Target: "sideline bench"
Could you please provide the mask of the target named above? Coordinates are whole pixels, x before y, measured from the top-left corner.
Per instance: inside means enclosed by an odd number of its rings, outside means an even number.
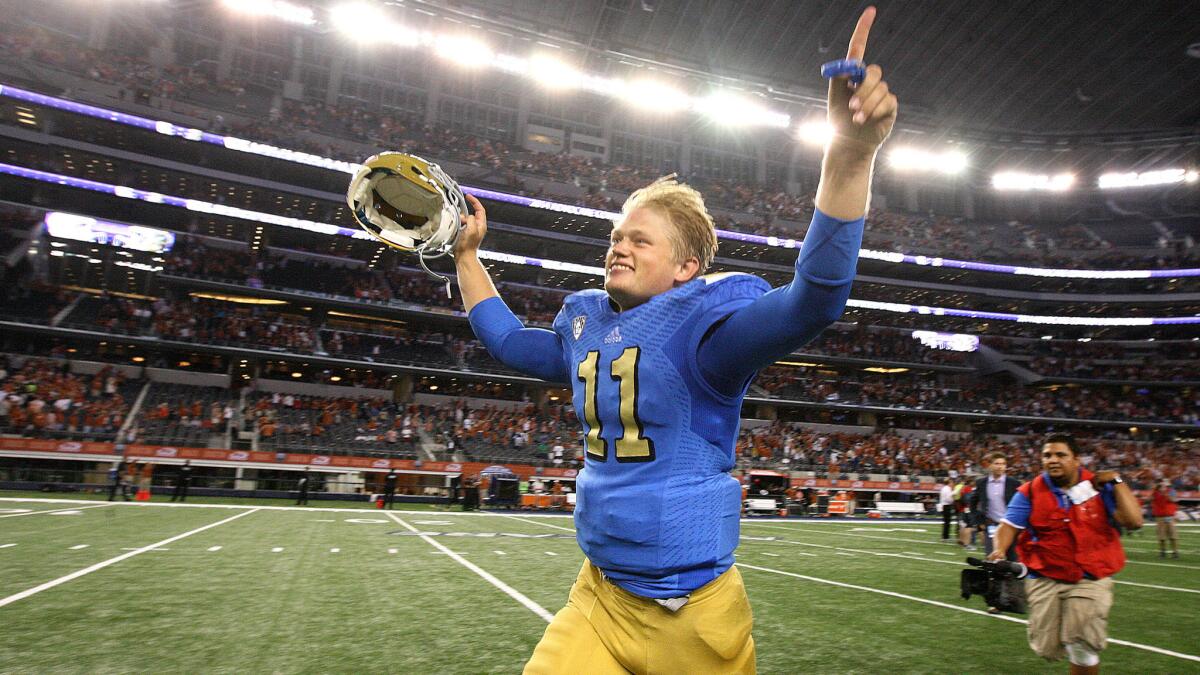
[[[766,511],[769,512],[776,512],[780,507],[780,502],[773,498],[752,498],[746,500],[746,513]]]
[[[927,512],[924,504],[919,502],[896,502],[880,501],[875,504],[873,511],[884,515],[891,514],[910,514],[923,515]]]

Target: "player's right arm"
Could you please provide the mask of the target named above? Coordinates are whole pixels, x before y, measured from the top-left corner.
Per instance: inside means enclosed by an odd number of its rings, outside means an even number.
[[[478,251],[487,230],[485,209],[476,197],[467,193],[465,196],[472,208],[473,214],[463,215],[464,226],[455,243],[453,252],[460,291],[465,305],[465,311],[469,314],[476,305],[490,298],[499,298],[499,294],[485,268],[479,260]]]
[[[474,213],[463,217],[464,226],[455,243],[454,256],[459,287],[473,331],[492,356],[502,363],[521,372],[544,380],[564,383],[569,381],[565,363],[561,356],[563,349],[557,333],[544,329],[526,328],[503,301],[478,255],[479,248],[486,233],[486,211],[476,197],[466,195]]]

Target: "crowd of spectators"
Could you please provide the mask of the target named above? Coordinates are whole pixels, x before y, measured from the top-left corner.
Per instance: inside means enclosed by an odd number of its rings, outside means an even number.
[[[1044,376],[1052,378],[1097,379],[1139,382],[1196,382],[1200,380],[1195,361],[1179,361],[1172,363],[1122,362],[1098,362],[1092,359],[1049,356],[1040,356],[1030,360],[1026,367]]]
[[[337,105],[307,101],[284,100],[264,114],[247,115],[248,121],[226,125],[221,113],[210,113],[214,130],[307,151],[342,156],[347,154],[333,142],[322,145],[301,132],[320,132],[329,136],[412,152],[440,161],[453,160],[481,168],[480,179],[532,196],[550,196],[530,188],[521,176],[538,176],[560,182],[564,176],[582,190],[581,204],[614,211],[627,193],[656,179],[662,172],[660,168],[611,164],[571,154],[533,152],[498,139],[487,139],[359,102]],[[867,247],[949,257],[981,258],[1068,268],[1149,266],[1170,267],[1200,264],[1200,250],[1190,238],[1180,238],[1181,246],[1159,246],[1147,256],[1123,252],[1080,224],[1042,228],[1019,222],[991,223],[874,209],[864,242]],[[233,102],[231,112],[245,114],[246,86],[234,80],[215,80],[205,69],[186,66],[154,67],[144,58],[108,51],[91,50],[65,36],[26,26],[0,37],[0,56],[28,59],[96,81],[115,85],[141,98],[196,100],[201,93],[207,103],[216,95]],[[812,213],[812,193],[790,194],[777,185],[750,184],[686,174],[683,178],[700,189],[714,208],[719,227],[752,233],[798,238]],[[1156,245],[1148,237],[1147,248]]]
[[[1109,341],[1019,340],[998,336],[982,336],[981,342],[1005,355],[1009,359],[1041,375],[1051,378],[1097,379],[1150,382],[1184,382],[1200,380],[1194,364],[1200,359],[1200,342],[1189,341],[1147,342],[1131,344]]]
[[[81,375],[70,372],[66,362],[8,356],[0,356],[0,429],[7,433],[30,435],[81,434],[90,435],[110,435],[120,429],[130,409],[123,391],[124,376],[110,367],[104,367],[93,375]]]
[[[432,432],[447,446],[447,453],[469,461],[485,461],[502,460],[538,462],[544,459],[548,464],[577,467],[582,465],[582,448],[578,442],[579,426],[572,407],[565,405],[552,405],[541,411],[531,404],[510,408],[487,405],[472,406],[460,400],[445,403],[435,407],[436,414]]]
[[[261,445],[290,444],[318,448],[328,442],[334,444],[349,441],[385,443],[397,447],[400,443],[411,451],[417,442],[417,428],[424,424],[419,409],[410,410],[379,398],[333,398],[277,393],[259,393],[248,400],[243,413],[243,423],[246,430],[257,430]]]
[[[977,378],[972,376],[913,372],[889,374],[846,372],[811,366],[774,366],[763,370],[753,383],[774,398],[838,404],[879,406],[903,409],[940,410],[1039,417],[1200,424],[1200,393],[1187,388],[1146,389],[1129,387],[1071,386],[1040,388]]]
[[[438,459],[464,461],[514,461],[568,467],[582,466],[583,447],[572,407],[565,405],[503,407],[460,398],[433,405],[398,405],[379,400],[321,398],[280,394],[261,394],[247,405],[246,417],[264,439],[293,436],[298,443],[320,446],[329,442],[330,428],[349,427],[358,442],[375,442],[404,454],[412,454],[417,443],[426,443]],[[932,432],[873,432],[864,434],[816,430],[800,423],[775,422],[741,430],[735,447],[739,463],[747,468],[775,466],[793,470],[819,472],[832,476],[865,474],[954,476],[983,475],[983,457],[994,450],[1006,453],[1012,475],[1027,479],[1040,470],[1037,437],[1004,438]],[[1200,483],[1200,447],[1177,442],[1150,442],[1097,437],[1082,440],[1082,459],[1088,466],[1113,468],[1143,484],[1164,478],[1187,490]]]
[[[306,447],[321,451],[345,452],[346,447],[369,447],[373,450],[403,456],[435,457],[442,460],[471,461],[499,460],[554,463],[554,445],[578,445],[562,439],[575,439],[579,427],[569,406],[551,406],[543,413],[528,403],[511,410],[497,405],[473,403],[461,398],[434,405],[398,404],[379,398],[336,398],[276,393],[259,393],[250,398],[243,413],[244,428],[258,431],[260,447]],[[564,457],[560,450],[559,463],[578,467],[575,451]]]
[[[269,305],[243,305],[191,296],[150,300],[88,296],[76,308],[84,323],[101,326],[108,332],[147,335],[172,340],[254,347],[288,353],[338,356],[370,362],[430,366],[472,372],[512,373],[491,358],[481,344],[465,330],[423,330],[418,326],[364,321],[274,308]],[[887,406],[900,409],[943,410],[1044,417],[1184,423],[1200,423],[1200,401],[1191,389],[1174,387],[1147,388],[1093,385],[1040,388],[978,377],[973,371],[948,373],[901,365],[898,373],[876,373],[830,361],[819,365],[775,366],[763,370],[753,383],[757,390],[775,398],[849,405]],[[960,354],[929,349],[902,332],[858,325],[832,328],[796,355],[821,354],[903,363],[965,363]],[[449,382],[442,380],[420,380],[418,390],[455,395],[513,396],[512,390],[496,383]],[[346,385],[386,386],[386,376],[365,369]],[[436,285],[416,273],[403,277],[417,284]],[[287,363],[278,366],[284,378],[293,375]],[[348,378],[339,370],[339,381]]]
[[[775,466],[794,470],[819,472],[835,477],[874,473],[900,477],[915,475],[950,476],[980,476],[985,472],[984,457],[993,452],[1003,452],[1008,460],[1009,474],[1025,481],[1040,471],[1039,436],[1029,436],[1006,440],[993,436],[963,436],[958,434],[873,432],[863,433],[820,431],[797,423],[775,422],[741,430],[737,443],[738,458],[750,467]],[[1200,481],[1200,448],[1193,443],[1135,441],[1103,438],[1081,439],[1081,459],[1086,467],[1116,469],[1140,484],[1147,485],[1165,478],[1181,489],[1194,489]]]

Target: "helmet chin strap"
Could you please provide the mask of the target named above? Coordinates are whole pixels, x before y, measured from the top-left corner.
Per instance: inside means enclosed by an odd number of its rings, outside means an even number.
[[[445,284],[447,295],[448,298],[452,299],[451,282],[448,276],[439,274],[431,270],[426,264],[424,251],[418,252],[418,260],[421,266],[427,274],[439,280]]]

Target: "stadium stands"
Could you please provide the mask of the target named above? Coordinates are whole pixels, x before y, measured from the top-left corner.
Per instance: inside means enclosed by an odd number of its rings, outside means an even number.
[[[73,194],[65,188],[4,180],[4,197],[24,204],[0,208],[0,246],[21,260],[4,271],[2,348],[100,363],[98,374],[50,379],[57,366],[14,358],[2,383],[10,393],[3,428],[12,434],[114,437],[140,388],[150,382],[128,437],[176,447],[244,442],[254,450],[553,464],[550,449],[564,438],[567,465],[578,461],[578,425],[562,393],[526,382],[493,361],[468,331],[458,299],[447,299],[442,286],[373,243],[318,235],[227,215],[172,211],[161,204]],[[1089,451],[1146,479],[1162,474],[1185,486],[1197,481],[1196,428],[1196,347],[1189,334],[1166,327],[1045,328],[1022,323],[854,306],[841,322],[795,355],[795,364],[770,367],[756,379],[744,417],[769,423],[744,429],[739,449],[747,466],[770,465],[833,474],[939,475],[977,471],[978,458],[992,448],[1008,451],[1022,473],[1034,468],[1031,433],[1064,426],[1091,435]],[[219,78],[202,68],[151,63],[146,56],[90,50],[80,41],[25,24],[0,36],[0,61],[32,62],[81,83],[74,95],[145,113],[158,105],[162,117],[208,121],[206,130],[341,159],[361,158],[365,147],[411,150],[463,170],[463,182],[612,212],[627,194],[662,174],[664,168],[527,150],[504,133],[473,131],[392,107],[285,97],[281,88]],[[123,186],[301,219],[345,225],[344,174],[253,156],[32,104],[42,133],[36,138],[17,133],[24,123],[0,104],[0,130],[9,136],[5,162]],[[1037,220],[982,218],[881,205],[873,210],[864,246],[885,251],[1081,270],[1184,267],[1200,265],[1194,217],[1166,217],[1167,226],[1135,215]],[[1132,279],[1041,278],[864,259],[853,297],[867,301],[1078,318],[1200,314],[1194,278]],[[799,240],[810,216],[814,173],[802,166],[792,184],[726,176],[709,166],[683,176],[703,192],[721,229]],[[606,220],[496,203],[495,231],[488,238],[497,250],[585,265],[596,264],[609,233]],[[173,230],[180,236],[169,253],[130,253],[102,243],[57,241],[33,227],[42,216],[32,203]],[[498,261],[493,268],[508,303],[529,322],[546,325],[556,316],[564,292],[597,283],[587,275]],[[759,272],[777,284],[787,280],[795,250],[726,240],[716,268]],[[225,387],[122,377],[103,368],[128,364],[226,376]],[[65,415],[31,420],[29,381],[73,393]],[[914,328],[982,336],[978,352],[940,350],[913,338]],[[325,387],[322,394],[285,393],[281,383]],[[115,86],[116,100],[87,91],[89,82]],[[57,92],[30,70],[31,86]],[[829,421],[857,431],[821,431]]]

